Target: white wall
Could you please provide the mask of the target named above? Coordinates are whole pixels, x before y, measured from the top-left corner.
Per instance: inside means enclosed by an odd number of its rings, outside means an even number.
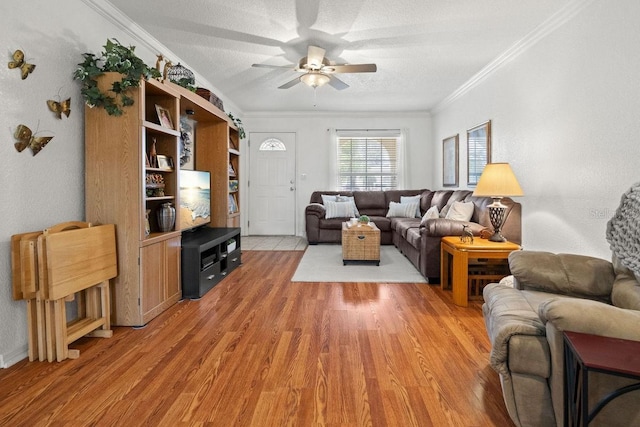
[[[0,228],[0,368],[15,363],[26,356],[27,346],[26,307],[25,301],[12,301],[11,289],[10,238],[15,234],[43,229],[60,222],[84,219],[84,105],[80,93],[80,84],[72,79],[72,75],[84,52],[101,52],[107,38],[116,38],[123,44],[136,46],[135,53],[150,65],[154,65],[158,51],[173,60],[177,57],[126,19],[112,12],[104,1],[96,1],[101,11],[89,6],[95,0],[67,0],[60,2],[41,0],[31,0],[24,2],[0,2],[0,38],[7,63],[16,49],[24,50],[27,61],[36,65],[34,72],[25,80],[21,80],[19,70],[0,66],[0,131],[0,198],[2,205]],[[26,125],[40,136],[55,136],[37,156],[32,156],[29,150],[19,153],[13,147],[13,133],[19,124]],[[47,99],[62,100],[71,97],[71,117],[59,120],[49,111],[46,103]],[[225,106],[232,111],[239,111],[206,81],[198,80],[199,85],[210,88],[224,99]]]
[[[295,132],[297,140],[297,169],[296,234],[302,237],[305,233],[304,208],[308,203],[312,192],[318,190],[329,190],[334,188],[329,172],[332,153],[328,148],[328,129],[404,129],[406,133],[406,158],[408,174],[404,187],[408,189],[433,188],[431,171],[433,147],[429,140],[431,132],[430,116],[425,113],[410,113],[340,114],[320,112],[314,114],[277,114],[272,115],[248,114],[242,118],[248,136],[250,132]],[[248,155],[243,155],[243,167],[246,171],[250,160]],[[247,219],[245,214],[242,218],[243,224],[243,233],[251,232],[246,226]],[[334,90],[328,86],[317,90]],[[249,153],[248,148],[242,147],[243,153]],[[248,191],[243,191],[243,198],[248,196]],[[242,205],[248,206],[246,198]]]
[[[638,49],[640,45],[640,3],[636,0],[622,0],[614,3],[600,0],[590,3],[572,19],[511,60],[462,96],[433,113],[433,132],[436,150],[433,166],[434,180],[441,178],[441,140],[459,132],[461,143],[460,150],[461,182],[466,185],[466,129],[490,119],[492,123],[492,160],[510,162],[526,195],[518,200],[523,204],[523,246],[527,249],[577,253],[610,258],[610,252],[605,237],[606,223],[616,210],[623,192],[639,180],[640,140],[640,56]]]

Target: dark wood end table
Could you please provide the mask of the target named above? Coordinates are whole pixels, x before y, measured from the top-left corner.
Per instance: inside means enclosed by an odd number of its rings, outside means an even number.
[[[615,390],[605,397],[590,411],[588,401],[589,388],[588,378],[589,372],[597,372],[619,376],[626,378],[640,380],[640,342],[567,331],[564,335],[565,365],[564,400],[565,405],[564,420],[564,426],[586,426],[609,402],[622,395],[632,391],[640,390],[640,382]]]

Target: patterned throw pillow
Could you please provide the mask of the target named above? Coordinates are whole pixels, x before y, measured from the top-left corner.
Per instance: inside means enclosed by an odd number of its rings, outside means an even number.
[[[414,196],[401,196],[401,198],[400,202],[403,203],[416,203],[417,207],[415,217],[417,218],[421,217],[420,208],[421,195],[418,195]]]
[[[325,219],[338,218],[350,218],[355,217],[354,205],[351,201],[339,202],[327,201],[325,205],[326,212],[325,215]]]
[[[340,202],[349,201],[353,204],[354,213],[355,213],[354,217],[359,217],[360,215],[358,210],[353,196],[344,196],[338,195],[336,199],[336,201]]]
[[[415,214],[417,206],[417,203],[404,203],[390,202],[389,209],[386,217],[394,217],[415,218]]]

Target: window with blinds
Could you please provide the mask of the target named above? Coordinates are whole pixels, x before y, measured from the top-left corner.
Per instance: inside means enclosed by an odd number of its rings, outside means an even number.
[[[391,190],[396,189],[398,184],[397,163],[399,137],[368,137],[338,137],[338,182],[340,190],[349,191]]]

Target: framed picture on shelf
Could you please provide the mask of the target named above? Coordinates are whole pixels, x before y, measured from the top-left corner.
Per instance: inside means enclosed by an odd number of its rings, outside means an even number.
[[[475,186],[477,184],[486,164],[491,163],[491,121],[486,122],[467,130],[467,161],[468,185]]]
[[[169,110],[157,104],[155,106],[158,117],[159,123],[162,126],[173,130],[174,128],[173,122]]]
[[[236,200],[233,194],[229,194],[228,196],[229,202],[229,212],[230,214],[237,213],[238,211]]]
[[[443,186],[448,187],[453,187],[458,186],[458,179],[459,171],[458,167],[459,157],[458,151],[459,135],[457,134],[453,136],[443,139]]]
[[[173,162],[171,157],[164,155],[157,155],[157,159],[158,167],[160,169],[170,170],[173,169]]]
[[[237,192],[238,190],[239,184],[238,180],[229,180],[228,187],[229,185],[229,192]]]
[[[230,163],[229,162],[228,169],[228,175],[231,177],[236,177],[236,173],[234,168],[232,164]]]

